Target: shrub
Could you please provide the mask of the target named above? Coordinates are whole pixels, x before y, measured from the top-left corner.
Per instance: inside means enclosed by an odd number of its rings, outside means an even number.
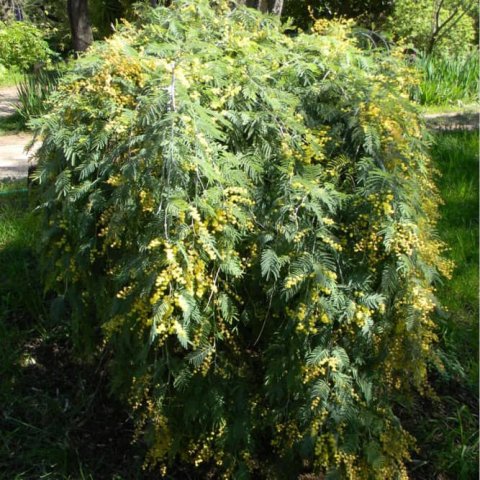
[[[441,256],[442,245],[434,233],[437,197],[422,131],[406,91],[410,74],[391,57],[363,53],[355,46],[345,25],[319,20],[312,35],[285,36],[277,19],[246,8],[229,9],[224,1],[213,7],[205,1],[174,1],[172,7],[146,11],[140,25],[124,25],[113,37],[94,46],[61,81],[50,110],[36,125],[42,139],[37,176],[44,196],[45,234],[42,253],[48,283],[70,307],[73,336],[85,352],[100,347],[109,351],[113,390],[131,406],[139,433],[149,446],[146,462],[163,472],[176,462],[191,466],[201,478],[294,478],[303,471],[327,472],[334,478],[406,478],[405,464],[413,441],[394,413],[412,389],[424,389],[435,335],[430,313],[436,307],[432,282],[451,267]]]
[[[43,38],[42,33],[38,28],[31,24],[24,22],[14,22],[4,23],[0,22],[0,63],[9,68],[16,67],[24,72],[32,69],[35,64],[46,62],[52,54],[47,43]]]

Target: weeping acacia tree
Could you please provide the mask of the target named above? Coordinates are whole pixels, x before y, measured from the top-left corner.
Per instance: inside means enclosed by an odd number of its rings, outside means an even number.
[[[107,354],[113,391],[129,406],[136,421],[138,438],[147,443],[146,465],[163,473],[177,465],[188,465],[201,478],[292,478],[311,471],[336,479],[407,479],[406,466],[414,442],[395,413],[413,391],[427,392],[427,362],[436,361],[433,348],[436,337],[432,314],[436,304],[433,283],[451,267],[441,256],[443,246],[436,236],[437,196],[422,129],[405,93],[411,75],[394,57],[358,50],[346,24],[318,20],[312,35],[285,36],[277,17],[225,2],[178,0],[145,12],[139,25],[125,25],[109,40],[97,43],[73,67],[52,98],[49,114],[37,122],[37,135],[42,139],[37,176],[43,198],[45,226],[42,250],[47,283],[68,310],[73,337],[83,352]]]

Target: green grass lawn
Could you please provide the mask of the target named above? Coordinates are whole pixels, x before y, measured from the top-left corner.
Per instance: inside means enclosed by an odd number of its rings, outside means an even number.
[[[479,370],[478,366],[479,274],[479,169],[478,156],[479,152],[478,133],[460,133],[437,135],[437,143],[433,151],[437,164],[443,175],[439,185],[445,204],[441,209],[442,219],[439,226],[440,234],[451,248],[450,255],[456,265],[452,280],[442,286],[438,293],[440,299],[448,309],[442,325],[442,340],[445,351],[445,364],[452,365],[451,372],[447,370],[444,379],[445,393],[440,391],[447,409],[447,416],[443,421],[444,425],[438,425],[438,433],[446,448],[442,454],[437,454],[438,462],[451,472],[452,478],[461,479],[478,478],[478,378]],[[456,372],[455,360],[459,362]]]
[[[438,298],[446,310],[437,314],[440,338],[440,355],[446,370],[433,370],[432,385],[438,395],[438,400],[420,399],[413,416],[413,432],[418,439],[419,449],[414,470],[415,478],[423,480],[434,479],[469,480],[478,478],[478,364],[479,272],[478,267],[479,169],[478,158],[479,148],[477,132],[437,133],[432,151],[435,164],[441,173],[438,183],[444,204],[441,208],[441,219],[438,226],[440,236],[450,247],[448,255],[456,264],[452,279],[438,287]]]
[[[459,113],[476,113],[480,111],[480,103],[468,103],[466,104],[459,104],[451,105],[447,104],[433,105],[423,105],[419,106],[420,111],[425,114]]]
[[[479,306],[478,300],[479,278],[479,231],[479,172],[478,156],[479,152],[478,133],[457,132],[437,135],[433,153],[436,163],[442,174],[439,183],[441,195],[445,203],[441,209],[441,219],[438,232],[451,249],[449,254],[456,264],[452,280],[440,287],[438,293],[440,299],[448,309],[444,325],[443,340],[446,346],[456,352],[461,360],[468,376],[468,385],[477,390],[478,382],[478,328]]]
[[[16,69],[4,69],[0,70],[0,87],[14,86],[18,84],[23,78],[23,74]]]
[[[35,245],[38,240],[38,227],[25,181],[0,185],[0,479],[121,479],[150,478],[141,468],[141,446],[131,446],[132,428],[124,409],[109,397],[104,367],[108,360],[104,358],[96,365],[87,365],[77,362],[69,341],[65,318],[60,305],[45,297],[40,279]],[[478,418],[477,414],[478,362],[478,138],[476,133],[446,133],[437,135],[432,152],[437,168],[443,173],[438,183],[445,203],[442,207],[439,233],[452,249],[447,253],[457,263],[453,278],[439,287],[438,296],[447,310],[438,314],[441,355],[446,370],[432,368],[432,384],[439,398],[418,398],[411,415],[411,430],[418,439],[419,451],[414,454],[411,468],[412,478],[424,480],[434,479],[467,480],[478,478]],[[186,473],[178,472],[170,478],[187,478]]]

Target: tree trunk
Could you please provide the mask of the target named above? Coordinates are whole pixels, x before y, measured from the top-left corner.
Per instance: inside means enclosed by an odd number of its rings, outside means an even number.
[[[284,0],[273,0],[275,1],[270,1],[271,6],[270,9],[271,13],[278,15],[281,15],[282,13],[284,2]]]
[[[68,0],[67,6],[72,36],[73,47],[76,52],[81,52],[86,50],[90,46],[93,41],[93,35],[88,16],[88,6],[87,4],[88,0]]]
[[[281,15],[283,8],[284,0],[240,0],[238,3],[254,8],[261,11],[265,13],[272,13],[277,15]]]

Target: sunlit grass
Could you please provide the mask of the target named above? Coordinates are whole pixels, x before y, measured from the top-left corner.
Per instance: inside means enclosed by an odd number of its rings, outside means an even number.
[[[430,402],[423,401],[416,407],[414,432],[420,447],[419,457],[421,466],[414,473],[415,477],[422,480],[444,478],[463,480],[478,478],[478,414],[477,410],[478,390],[478,323],[479,314],[478,297],[479,288],[478,245],[479,237],[478,233],[479,195],[478,134],[474,132],[437,133],[432,153],[436,165],[442,175],[437,181],[444,204],[441,208],[441,219],[439,223],[439,234],[449,247],[448,255],[455,263],[453,278],[438,287],[438,298],[446,310],[437,314],[437,322],[439,326],[440,344],[439,356],[445,368],[433,372],[432,384],[439,398]]]
[[[441,209],[441,218],[439,229],[441,235],[451,248],[450,255],[455,262],[456,267],[452,281],[440,289],[439,295],[449,305],[450,309],[470,324],[477,324],[478,316],[478,224],[479,202],[478,147],[478,133],[459,132],[439,135],[433,153],[437,165],[443,174],[439,181],[439,186],[444,203]]]
[[[427,105],[423,105],[419,107],[421,112],[425,114],[433,114],[456,113],[461,112],[464,114],[472,114],[480,112],[480,103],[469,103],[458,102],[454,104]]]
[[[4,87],[13,86],[17,85],[23,78],[23,74],[16,69],[12,68],[10,69],[0,68],[0,87]]]

